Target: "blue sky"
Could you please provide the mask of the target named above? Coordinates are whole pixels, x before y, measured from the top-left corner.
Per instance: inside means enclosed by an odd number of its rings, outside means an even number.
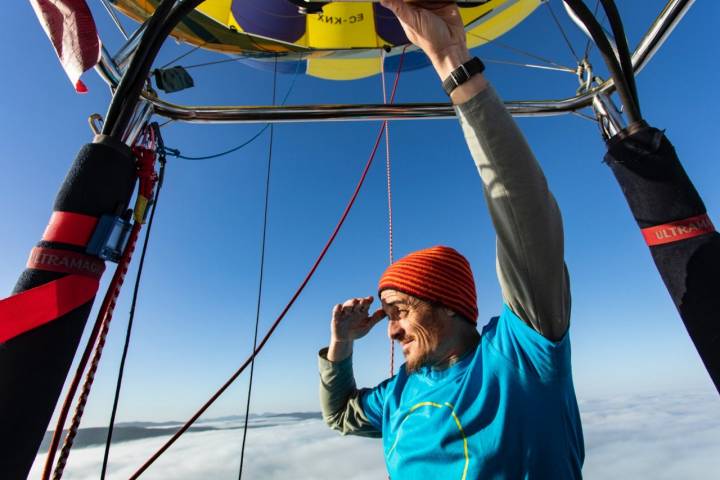
[[[171,159],[148,254],[118,419],[186,419],[237,367],[251,350],[258,276],[264,178],[269,138],[265,135],[245,149],[214,161],[190,162]],[[572,343],[575,382],[579,399],[648,392],[712,391],[712,387],[652,262],[610,171],[601,161],[605,149],[594,124],[576,116],[518,120],[542,165],[563,212],[566,234],[566,255],[573,287]],[[5,74],[0,79],[0,123],[5,141],[0,146],[0,196],[5,226],[0,240],[5,260],[0,267],[0,287],[8,294],[47,221],[54,196],[79,146],[91,139],[86,120],[90,113],[105,113],[110,96],[107,88],[92,71],[83,77],[91,92],[81,97],[73,91],[28,3],[11,2],[0,20],[0,42]],[[267,327],[289,299],[328,237],[353,189],[379,127],[379,122],[280,125],[276,127],[261,325]],[[495,275],[493,233],[482,198],[480,182],[455,120],[391,123],[395,255],[436,244],[452,245],[468,257],[475,271],[481,320],[499,312],[501,299]],[[371,294],[387,262],[387,225],[384,155],[379,155],[356,205],[322,266],[258,360],[252,411],[317,410],[315,353],[327,340],[331,305],[350,297]],[[666,130],[717,225],[720,206],[719,169],[712,143],[720,132],[715,113],[719,93],[708,83],[719,73],[711,60],[718,43],[712,29],[720,15],[718,2],[698,2],[637,80],[644,114],[653,125]],[[167,97],[174,102],[261,104],[270,102],[272,74],[231,63],[192,71],[197,88]],[[572,75],[489,64],[487,76],[505,98],[567,97],[575,93],[576,81]],[[170,125],[164,129],[166,143],[191,156],[213,153],[241,143],[262,128],[257,125]],[[129,287],[119,303],[84,425],[99,425],[107,422],[129,303]],[[288,103],[381,102],[382,94],[378,77],[352,82],[331,82],[300,76]],[[501,41],[572,65],[572,58],[543,7]],[[375,385],[387,375],[389,346],[382,327],[357,344],[355,362],[359,385]],[[434,72],[429,69],[402,74],[397,101],[445,101]],[[633,47],[664,2],[618,2]],[[244,411],[245,376],[209,411],[212,416]],[[91,2],[102,38],[111,51],[118,49],[120,38],[97,3]],[[483,58],[522,59],[494,46],[476,51]],[[584,47],[583,37],[555,4],[576,46]],[[158,65],[188,48],[167,42]],[[198,51],[180,63],[187,65],[219,58]],[[281,95],[290,87],[292,75],[278,78]]]

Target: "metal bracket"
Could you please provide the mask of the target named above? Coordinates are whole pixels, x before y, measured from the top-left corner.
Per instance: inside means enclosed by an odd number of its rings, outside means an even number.
[[[127,244],[131,228],[131,222],[124,217],[109,215],[103,215],[100,219],[87,247],[87,253],[112,262],[118,263],[121,258]]]
[[[102,132],[102,128],[104,121],[102,116],[98,113],[92,113],[88,118],[88,123],[90,128],[94,135],[100,135]]]

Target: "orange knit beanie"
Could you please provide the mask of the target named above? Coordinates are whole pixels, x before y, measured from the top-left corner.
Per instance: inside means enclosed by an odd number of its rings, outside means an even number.
[[[395,262],[386,269],[380,280],[378,288],[380,292],[386,289],[393,289],[425,300],[438,302],[476,324],[478,315],[476,291],[472,272],[469,264],[465,257],[452,248],[443,246],[437,246],[414,252]]]

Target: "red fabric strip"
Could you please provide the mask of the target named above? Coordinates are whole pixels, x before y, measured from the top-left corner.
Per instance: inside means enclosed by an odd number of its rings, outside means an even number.
[[[715,229],[709,217],[705,214],[657,226],[645,228],[641,230],[642,233],[648,246],[656,246],[675,242],[714,232]]]
[[[42,241],[62,243],[79,246],[86,246],[96,228],[98,221],[96,217],[70,212],[55,211],[52,214],[48,225],[43,235]]]
[[[105,268],[105,262],[97,258],[83,254],[61,250],[36,247],[31,252],[27,264],[28,268],[87,276],[98,279],[102,276]]]
[[[101,51],[101,44],[92,14],[85,0],[29,0],[57,55],[68,77],[79,93],[84,93],[83,88],[87,91],[86,87],[79,80],[82,73],[96,65],[100,61]]]
[[[3,343],[26,332],[48,323],[66,314],[90,301],[96,295],[100,280],[79,275],[70,275],[6,298],[0,301],[0,343]]]

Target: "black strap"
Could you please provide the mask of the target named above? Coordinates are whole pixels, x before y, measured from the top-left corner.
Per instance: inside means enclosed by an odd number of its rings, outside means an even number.
[[[454,89],[466,82],[474,75],[481,73],[485,70],[485,66],[481,60],[477,57],[473,57],[472,59],[466,62],[451,72],[449,76],[442,82],[442,87],[448,96],[454,91]]]

